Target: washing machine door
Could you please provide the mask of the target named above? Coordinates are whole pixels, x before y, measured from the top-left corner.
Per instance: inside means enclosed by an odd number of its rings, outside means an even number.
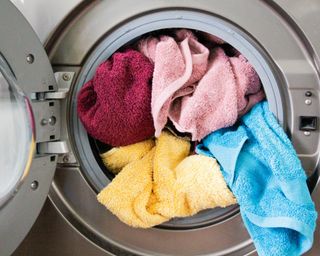
[[[61,149],[60,130],[59,94],[51,66],[43,47],[36,35],[21,13],[8,1],[0,1],[0,130],[0,255],[10,255],[23,239],[35,221],[47,196],[56,167],[57,153],[66,149]]]

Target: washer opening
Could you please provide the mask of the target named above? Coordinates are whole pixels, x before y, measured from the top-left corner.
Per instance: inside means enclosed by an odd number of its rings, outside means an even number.
[[[132,39],[127,43],[121,46],[114,52],[110,54],[110,58],[115,52],[123,52],[127,49],[132,49],[137,50],[137,48],[139,41],[147,38],[151,36],[151,37],[164,35],[168,36],[175,37],[175,32],[182,28],[171,28],[169,29],[164,29],[152,31]],[[110,171],[103,163],[101,159],[100,155],[112,149],[114,147],[104,143],[94,138],[88,134],[88,137],[90,142],[90,146],[99,165],[106,176],[111,180],[115,177],[115,174]],[[228,57],[234,57],[236,53],[237,49],[234,48],[229,44],[227,42],[223,42],[219,37],[215,39],[224,43],[217,45],[216,43],[215,47],[219,47],[223,49],[225,53]],[[205,39],[204,32],[200,31],[193,30],[189,30],[198,38],[198,41],[202,43],[206,41],[208,44],[208,39]],[[189,134],[180,133],[178,130],[174,129],[173,124],[171,124],[174,130],[174,134],[183,137],[186,135],[189,136]],[[195,150],[195,143],[191,142],[191,148]],[[108,59],[104,59],[100,64]]]
[[[108,34],[106,36],[89,56],[79,76],[72,95],[71,116],[74,140],[82,173],[92,188],[98,192],[114,179],[114,174],[107,170],[100,157],[100,154],[112,148],[90,137],[85,130],[77,116],[76,99],[77,94],[82,86],[92,78],[98,65],[109,58],[112,54],[120,49],[133,44],[142,37],[152,34],[179,28],[185,28],[195,31],[208,33],[218,37],[228,43],[224,45],[227,55],[234,48],[245,56],[258,73],[268,99],[270,108],[275,114],[281,124],[285,127],[284,113],[281,95],[284,93],[280,91],[278,84],[280,78],[271,63],[263,49],[248,35],[233,25],[219,18],[196,12],[188,11],[181,11],[183,18],[177,16],[177,11],[162,11],[164,12],[150,14],[133,20],[127,23]],[[178,230],[185,229],[193,229],[216,224],[235,216],[239,211],[238,206],[232,206],[222,209],[212,209],[203,211],[192,217],[174,219],[159,226],[159,228],[172,229]]]

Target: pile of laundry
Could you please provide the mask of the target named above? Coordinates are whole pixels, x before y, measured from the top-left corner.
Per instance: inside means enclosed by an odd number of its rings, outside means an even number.
[[[205,33],[181,29],[143,37],[135,44],[115,53],[98,67],[93,78],[83,86],[78,95],[78,115],[88,133],[94,138],[114,148],[100,155],[104,164],[116,176],[109,185],[98,194],[98,201],[104,205],[123,222],[133,227],[146,228],[161,224],[175,217],[191,216],[205,209],[229,206],[238,202],[244,223],[260,255],[291,255],[302,254],[312,246],[317,215],[306,184],[306,175],[291,143],[282,128],[269,110],[258,74],[243,55],[219,38]]]

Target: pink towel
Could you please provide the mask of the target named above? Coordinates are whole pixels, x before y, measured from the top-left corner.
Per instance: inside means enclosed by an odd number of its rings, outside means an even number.
[[[142,54],[137,51],[129,50],[122,53],[116,53],[108,60],[102,63],[97,69],[93,79],[86,83],[81,89],[78,95],[78,114],[84,126],[89,134],[93,137],[107,144],[114,146],[123,146],[136,143],[147,139],[153,136],[154,130],[151,112],[151,82],[153,70],[153,64]]]
[[[197,85],[195,91],[191,94],[183,97],[179,97],[172,101],[169,113],[169,117],[179,132],[187,132],[192,134],[192,140],[200,140],[213,131],[217,130],[224,127],[232,126],[238,118],[239,114],[244,114],[256,103],[262,100],[264,96],[257,73],[242,55],[238,57],[228,57],[221,48],[215,48],[210,56],[209,67],[207,72]]]
[[[152,84],[152,114],[156,131],[155,135],[158,136],[169,118],[173,123],[178,131],[191,133],[193,141],[200,140],[213,131],[225,127],[233,125],[240,115],[244,114],[256,103],[262,100],[264,96],[258,76],[254,69],[241,54],[234,57],[228,57],[222,48],[213,48],[209,61],[209,50],[196,40],[191,31],[181,30],[176,32],[176,41],[171,37],[165,36],[158,38],[148,38],[140,42],[139,50],[155,63],[154,74]]]
[[[187,95],[193,92],[195,87],[195,83],[200,80],[206,71],[208,62],[209,50],[197,41],[190,31],[184,30],[177,31],[177,41],[171,37],[167,36],[161,36],[160,39],[152,38],[148,38],[140,42],[139,47],[140,51],[146,55],[149,59],[153,60],[156,66],[153,74],[152,87],[152,101],[151,99],[152,112],[155,128],[155,135],[159,136],[162,130],[167,123],[170,105],[174,97]]]

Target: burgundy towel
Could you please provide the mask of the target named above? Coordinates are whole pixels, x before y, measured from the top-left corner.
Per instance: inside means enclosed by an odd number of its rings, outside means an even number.
[[[142,54],[137,51],[131,50],[127,50],[126,52],[113,54],[111,58],[99,65],[92,80],[88,81],[81,89],[78,95],[78,103],[77,108],[79,117],[88,133],[93,137],[107,144],[114,146],[123,146],[136,143],[147,139],[153,136],[154,132],[154,128],[151,113],[151,82],[153,70],[153,64]]]

